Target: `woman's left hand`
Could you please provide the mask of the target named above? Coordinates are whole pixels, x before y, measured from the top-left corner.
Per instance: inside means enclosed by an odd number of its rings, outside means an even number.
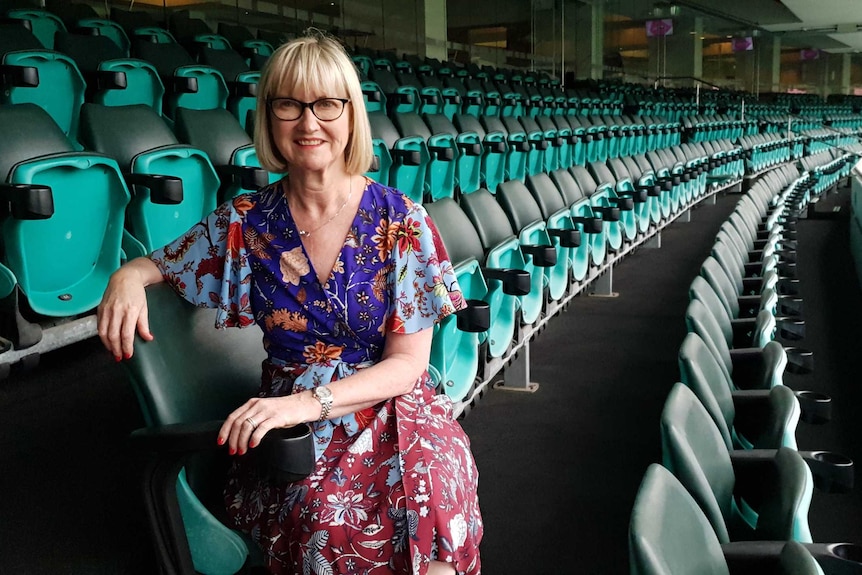
[[[230,455],[243,455],[251,448],[257,447],[266,433],[271,429],[292,427],[309,420],[320,410],[319,404],[311,395],[309,391],[297,394],[270,398],[252,398],[228,416],[218,433],[218,445],[228,444]]]

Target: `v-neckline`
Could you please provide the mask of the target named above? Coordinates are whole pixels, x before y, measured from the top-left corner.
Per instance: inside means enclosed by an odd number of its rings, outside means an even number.
[[[308,251],[291,212],[289,204],[285,192],[283,182],[281,193],[285,203],[292,235],[301,248],[303,255],[308,263],[309,271],[306,275],[311,275],[315,283],[320,289],[329,298],[326,286],[335,276],[335,271],[342,256],[347,239],[352,229],[357,227],[362,202],[371,180],[367,176],[363,176],[364,181],[362,185],[359,202],[348,227],[341,241],[337,256],[325,279],[321,281],[311,257]]]

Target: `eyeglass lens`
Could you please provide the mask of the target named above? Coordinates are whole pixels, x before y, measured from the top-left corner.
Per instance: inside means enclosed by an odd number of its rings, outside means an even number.
[[[340,99],[332,98],[325,98],[317,100],[313,102],[303,102],[290,98],[276,98],[271,101],[271,106],[274,114],[281,120],[290,121],[299,119],[306,107],[310,108],[312,112],[319,120],[326,121],[334,120],[340,117],[344,109],[345,102]]]

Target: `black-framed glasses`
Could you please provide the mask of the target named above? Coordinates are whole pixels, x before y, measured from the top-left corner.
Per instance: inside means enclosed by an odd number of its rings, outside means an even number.
[[[345,106],[351,100],[342,98],[323,98],[310,102],[304,102],[291,98],[284,97],[282,98],[272,98],[268,100],[269,107],[275,117],[283,121],[294,121],[299,119],[302,115],[305,109],[309,108],[316,118],[321,121],[332,121],[338,119],[343,113]]]

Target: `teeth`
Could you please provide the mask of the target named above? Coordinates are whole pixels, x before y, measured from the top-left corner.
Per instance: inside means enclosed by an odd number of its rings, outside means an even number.
[[[301,145],[317,145],[323,142],[321,141],[323,140],[300,140],[297,142]]]

